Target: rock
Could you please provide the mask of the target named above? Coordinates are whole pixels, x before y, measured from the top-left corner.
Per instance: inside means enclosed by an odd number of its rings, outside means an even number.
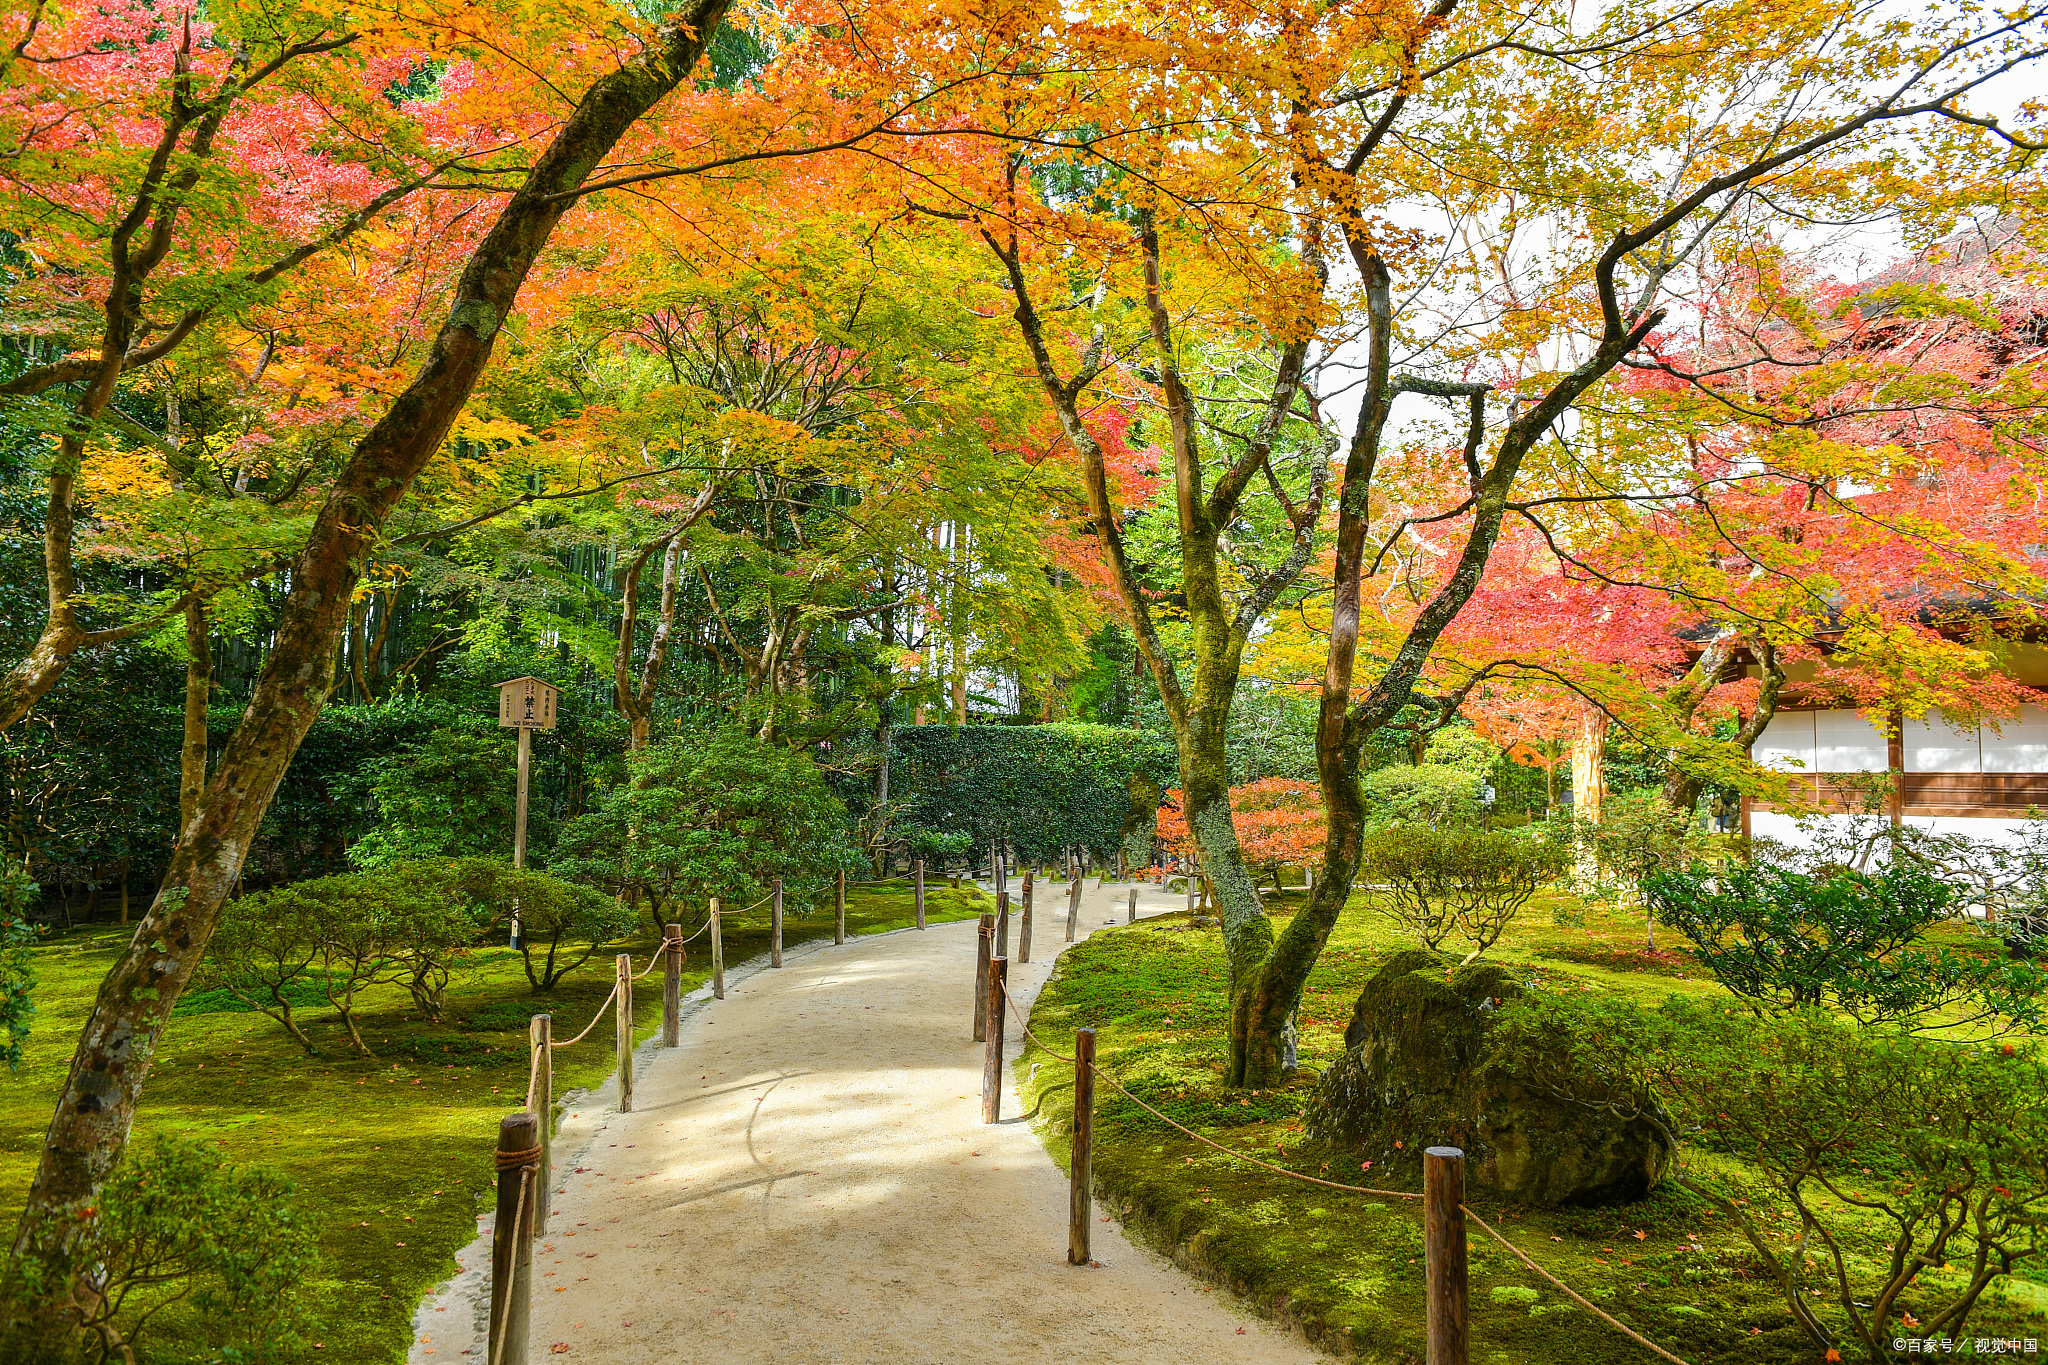
[[[1466,1149],[1468,1184],[1510,1200],[1541,1205],[1604,1205],[1638,1200],[1660,1181],[1671,1159],[1670,1146],[1657,1126],[1640,1118],[1622,1119],[1525,1086],[1489,1057],[1488,1041],[1493,1013],[1524,991],[1509,969],[1484,961],[1453,969],[1446,960],[1423,949],[1394,953],[1365,985],[1346,1033],[1347,1055],[1325,1073],[1305,1116],[1311,1137],[1358,1151],[1379,1165],[1416,1165],[1424,1146],[1449,1144]],[[1604,1094],[1597,1078],[1588,1077],[1583,1095]]]

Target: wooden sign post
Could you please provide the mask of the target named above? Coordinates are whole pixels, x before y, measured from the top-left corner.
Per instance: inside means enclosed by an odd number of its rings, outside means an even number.
[[[517,778],[513,856],[513,867],[523,869],[525,864],[532,739],[533,730],[552,730],[555,726],[559,689],[535,677],[526,676],[498,684],[500,728],[513,728],[518,731]],[[522,947],[518,907],[515,899],[512,916],[510,946],[515,949]]]

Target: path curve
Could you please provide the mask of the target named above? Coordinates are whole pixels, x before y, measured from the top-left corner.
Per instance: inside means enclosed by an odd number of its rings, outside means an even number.
[[[725,1001],[694,997],[678,1049],[641,1048],[633,1114],[613,1114],[610,1094],[585,1096],[558,1137],[555,1215],[537,1252],[531,1359],[634,1364],[699,1360],[729,1365],[1003,1365],[1068,1360],[1114,1365],[1308,1365],[1328,1358],[1126,1239],[1113,1221],[1096,1223],[1096,1270],[1066,1265],[1067,1183],[1027,1122],[980,1123],[981,1046],[969,1037],[976,926],[971,921],[871,936],[787,953],[785,968],[730,975]],[[458,1259],[470,1268],[421,1306],[410,1360],[421,1365],[484,1357],[476,1311],[489,1251],[480,1241]],[[1027,1010],[1064,939],[1066,888],[1047,886],[1030,964],[1011,963],[1010,990]],[[1128,883],[1084,892],[1080,937],[1123,922]],[[1140,886],[1140,913],[1182,908],[1182,898]],[[1020,1112],[1006,1067],[1003,1114]],[[1014,1063],[1023,1039],[1013,1025],[1007,1059]]]

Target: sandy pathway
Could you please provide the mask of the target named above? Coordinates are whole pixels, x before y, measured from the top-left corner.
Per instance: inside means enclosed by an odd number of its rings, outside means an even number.
[[[785,969],[729,978],[727,1000],[698,1002],[676,1050],[642,1049],[633,1114],[613,1114],[610,1094],[585,1097],[559,1140],[556,1212],[537,1254],[532,1358],[608,1362],[947,1365],[957,1362],[1303,1363],[1324,1360],[1301,1340],[1247,1315],[1151,1253],[1133,1248],[1112,1222],[1096,1224],[1095,1270],[1065,1264],[1067,1183],[1027,1123],[980,1124],[978,1091],[983,1047],[969,1039],[975,926],[971,922],[879,935],[787,955]],[[461,1259],[470,1270],[421,1307],[411,1358],[418,1365],[484,1354],[474,1318],[487,1251],[476,1244]],[[1064,936],[1065,887],[1050,887],[1036,928],[1033,963],[1011,965],[1011,991],[1022,1002],[1034,997]],[[1123,921],[1127,886],[1085,892],[1081,934]],[[1141,911],[1181,908],[1181,897],[1141,887]],[[1005,1115],[1019,1113],[1013,1086],[1004,1095]]]

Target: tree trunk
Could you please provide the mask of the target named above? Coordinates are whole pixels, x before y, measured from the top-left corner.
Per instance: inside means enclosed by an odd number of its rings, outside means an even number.
[[[1230,806],[1225,731],[1248,635],[1279,592],[1297,577],[1312,550],[1328,463],[1317,466],[1305,504],[1285,508],[1296,534],[1288,558],[1247,589],[1234,609],[1225,593],[1219,540],[1237,515],[1246,486],[1267,464],[1277,433],[1295,404],[1308,342],[1293,341],[1280,355],[1271,393],[1260,402],[1261,418],[1247,444],[1205,494],[1201,439],[1204,428],[1193,396],[1183,382],[1164,291],[1159,239],[1149,214],[1141,215],[1144,296],[1170,436],[1179,541],[1179,567],[1193,659],[1186,679],[1158,635],[1145,587],[1132,567],[1109,493],[1105,450],[1081,415],[1077,400],[1084,381],[1060,379],[1013,242],[1007,251],[992,235],[983,238],[1008,271],[1022,337],[1066,438],[1081,456],[1090,510],[1111,576],[1130,615],[1139,651],[1152,671],[1176,738],[1187,826],[1214,893],[1230,968],[1234,1003],[1229,1084],[1248,1084],[1248,992],[1273,943],[1273,933],[1236,839]]]
[[[181,840],[194,817],[206,782],[209,751],[208,710],[212,679],[212,663],[206,607],[201,601],[188,601],[185,610],[185,630],[188,659],[185,688],[179,802],[180,814],[179,827]]]
[[[1596,824],[1602,822],[1607,788],[1604,765],[1604,749],[1608,728],[1608,717],[1605,711],[1590,703],[1582,702],[1580,706],[1578,731],[1572,746],[1573,815],[1578,819]]]
[[[488,361],[496,335],[540,251],[587,178],[635,122],[692,72],[730,0],[695,0],[671,15],[654,49],[595,81],[531,169],[462,271],[451,310],[420,372],[360,443],[327,497],[292,571],[271,654],[137,932],[102,984],[56,1106],[18,1232],[16,1253],[65,1263],[84,1212],[123,1153],[137,1104],[170,1011],[198,965],[261,820],[293,755],[324,705],[361,564],[388,514],[440,447]]]
[[[1319,780],[1329,821],[1323,868],[1304,907],[1291,919],[1237,1003],[1242,1050],[1233,1039],[1233,1067],[1241,1066],[1238,1085],[1269,1085],[1286,1074],[1286,1038],[1306,981],[1351,891],[1362,849],[1364,817],[1359,779],[1363,741],[1393,718],[1408,701],[1435,644],[1476,590],[1500,532],[1510,490],[1526,453],[1579,394],[1618,363],[1664,315],[1656,312],[1630,326],[1610,325],[1595,353],[1507,425],[1492,461],[1472,483],[1472,518],[1453,571],[1419,612],[1367,697],[1352,704],[1364,564],[1370,541],[1370,495],[1380,441],[1396,395],[1405,391],[1466,400],[1470,406],[1465,461],[1475,471],[1484,429],[1485,386],[1391,377],[1392,280],[1367,231],[1349,234],[1352,255],[1367,289],[1370,347],[1362,411],[1351,442],[1339,495],[1330,640],[1318,714],[1317,753]]]
[[[878,756],[873,792],[874,822],[873,826],[875,874],[878,880],[886,876],[885,861],[888,857],[887,828],[887,814],[890,795],[890,753],[893,736],[892,715],[889,702],[885,699],[875,731]]]

